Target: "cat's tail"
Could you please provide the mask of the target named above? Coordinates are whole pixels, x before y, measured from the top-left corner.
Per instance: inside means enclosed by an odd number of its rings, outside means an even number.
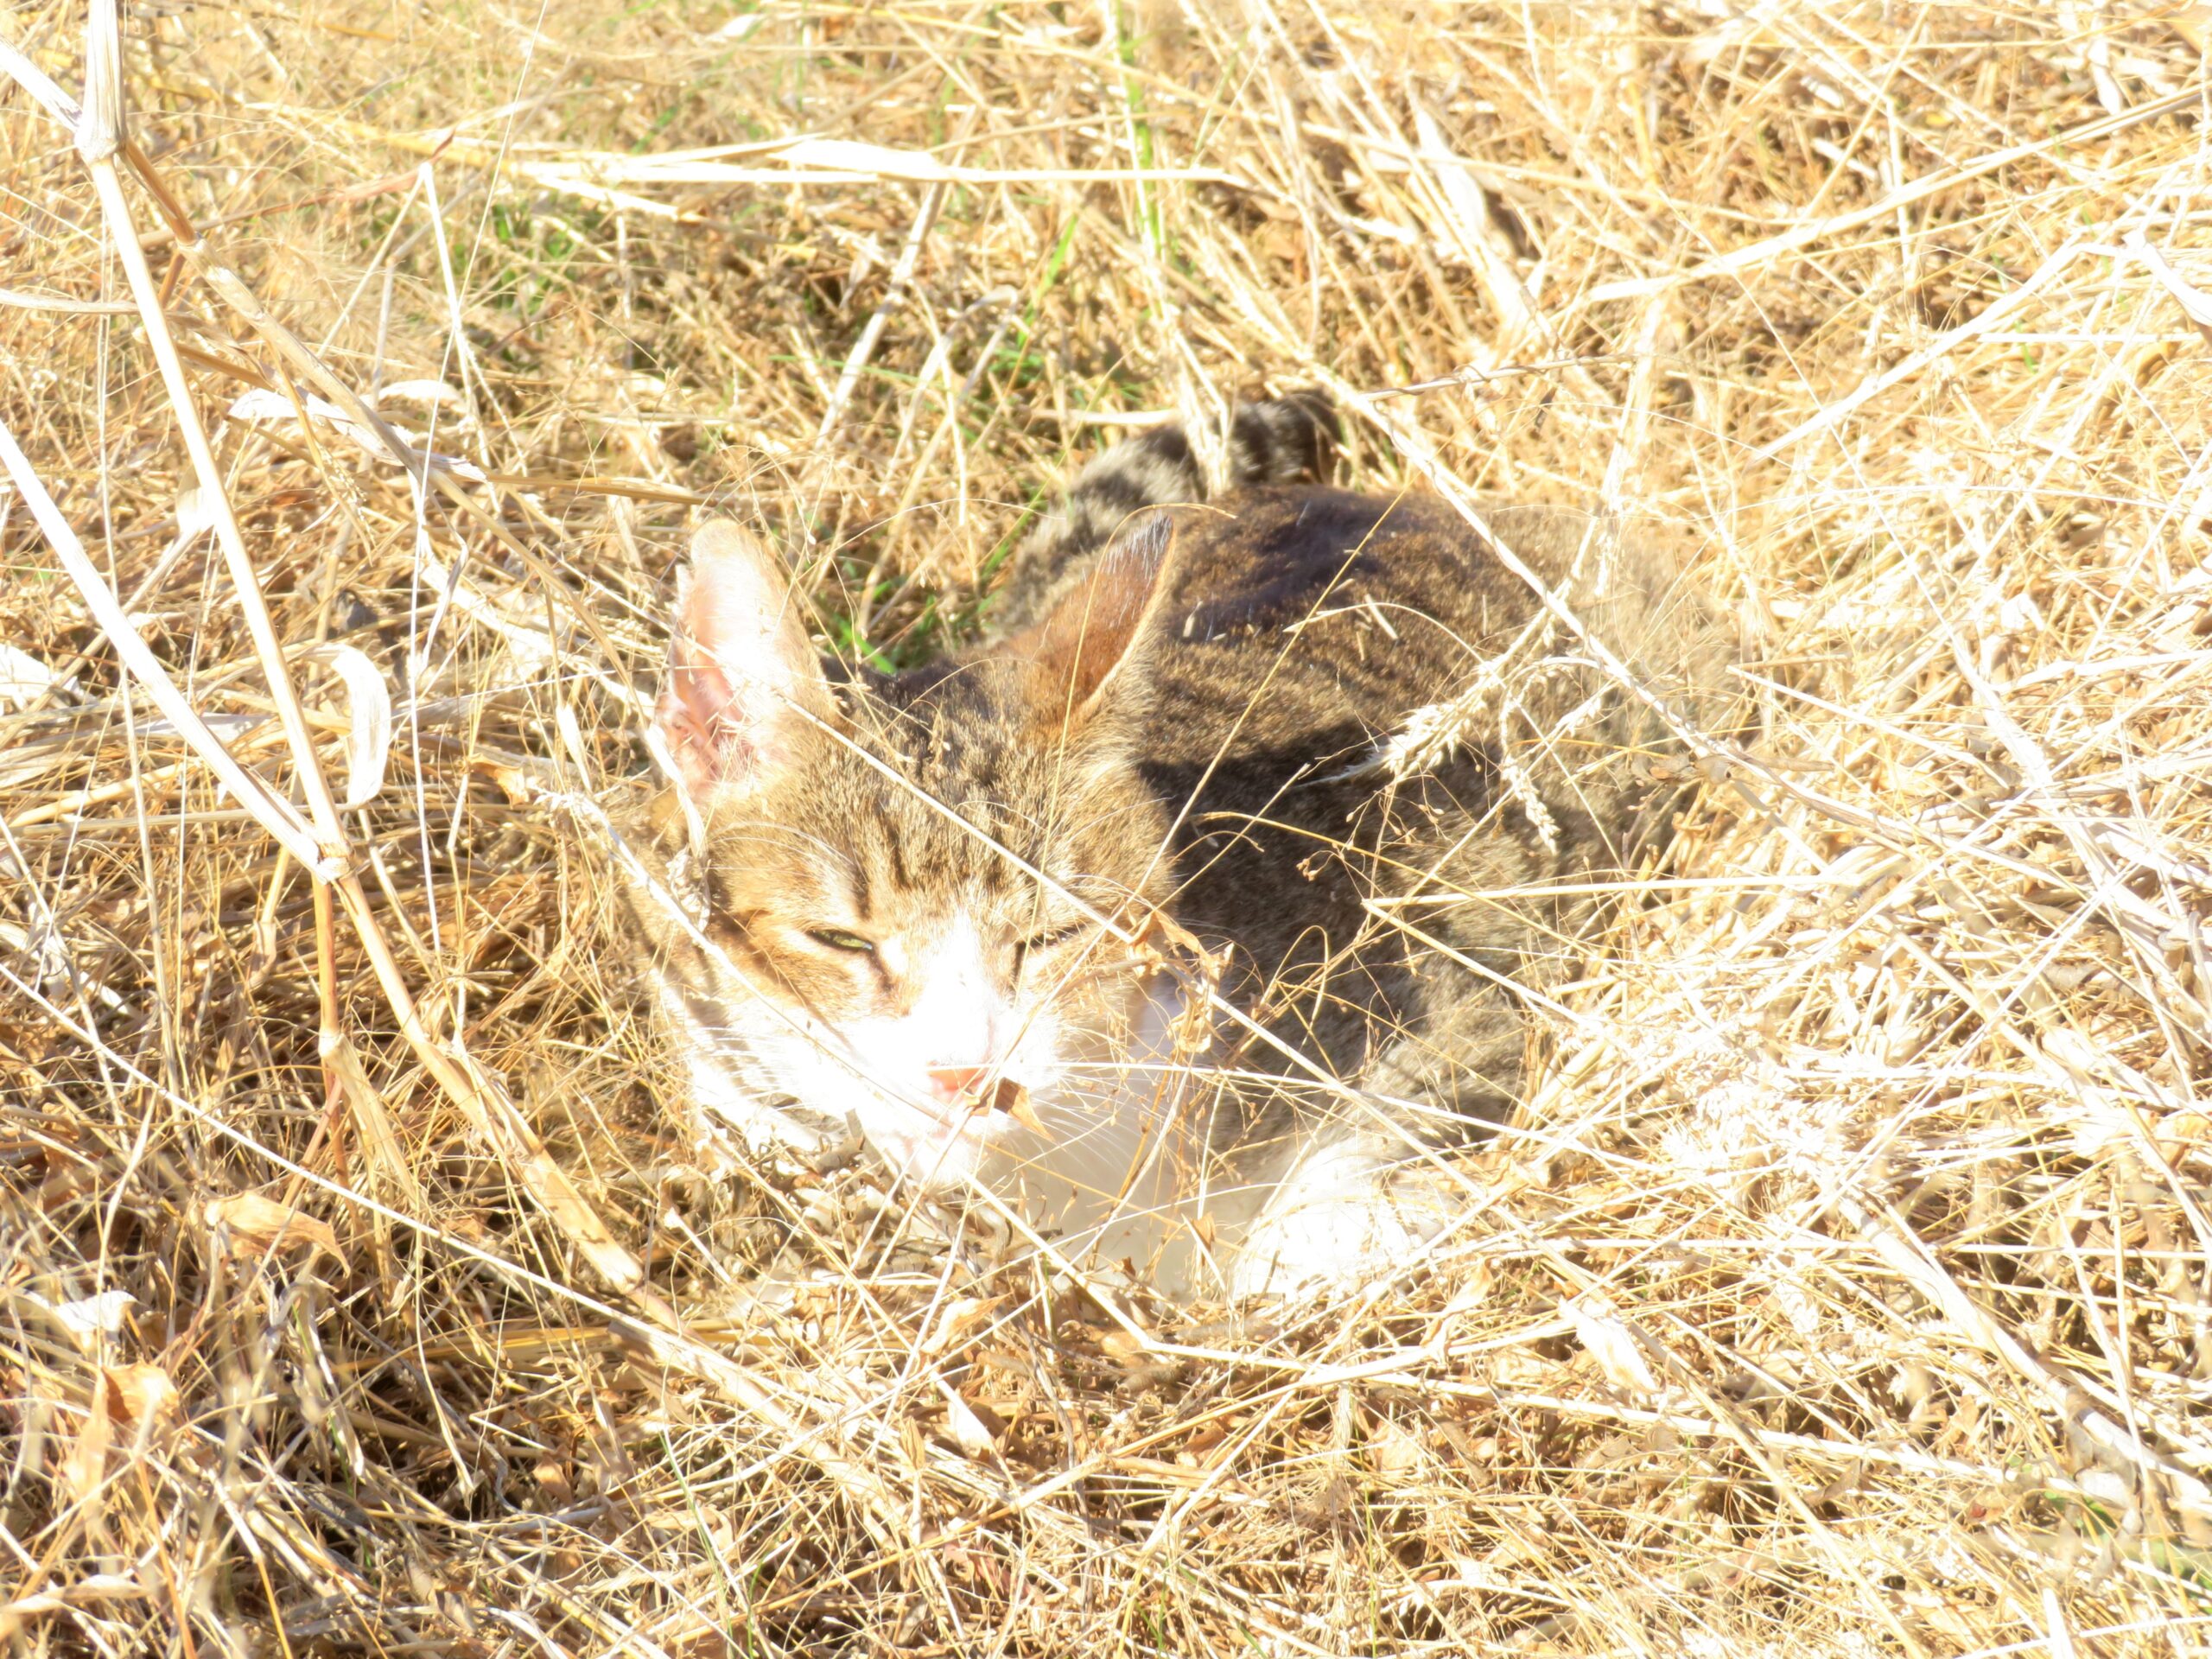
[[[1062,509],[1041,520],[1016,550],[997,603],[994,623],[1001,631],[1015,631],[1038,621],[1130,515],[1147,507],[1203,502],[1210,493],[1202,467],[1185,429],[1174,423],[1141,432],[1098,455],[1073,480]],[[1306,389],[1277,398],[1240,405],[1233,413],[1227,437],[1228,487],[1320,480],[1329,469],[1338,435],[1335,411],[1325,392]]]

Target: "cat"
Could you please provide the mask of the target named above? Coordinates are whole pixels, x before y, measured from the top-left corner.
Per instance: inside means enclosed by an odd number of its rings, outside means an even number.
[[[1326,486],[1334,416],[1314,394],[1243,405],[1226,433],[1230,486],[1211,500],[1187,433],[1156,427],[1099,456],[1016,553],[986,641],[899,674],[824,660],[777,558],[727,520],[700,528],[677,588],[652,745],[668,777],[647,848],[657,893],[633,905],[696,1107],[749,1143],[818,1148],[857,1130],[889,1167],[925,1190],[988,1189],[1064,1255],[1126,1263],[1171,1293],[1247,1294],[1352,1284],[1405,1265],[1451,1210],[1448,1182],[1407,1183],[1428,1154],[1507,1116],[1518,1098],[1528,1033],[1521,1001],[1561,976],[1594,909],[1586,889],[1632,866],[1667,815],[1649,781],[1667,732],[1645,704],[1607,680],[1459,513],[1431,497],[1354,495]],[[1670,563],[1603,519],[1562,509],[1498,506],[1487,522],[1646,683],[1695,704],[1720,659],[1706,613],[1681,595]]]

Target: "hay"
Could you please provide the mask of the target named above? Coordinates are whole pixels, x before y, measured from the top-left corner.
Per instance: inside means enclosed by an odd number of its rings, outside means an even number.
[[[2212,652],[2203,10],[2113,3],[1470,6],[620,9],[149,9],[113,44],[136,149],[76,149],[48,109],[86,92],[81,16],[35,2],[0,23],[20,89],[0,92],[0,416],[22,461],[0,499],[0,1624],[33,1651],[181,1654],[2190,1653],[2212,1631],[2212,1109],[2204,1106]],[[1463,1162],[1471,1198],[1435,1261],[1351,1306],[1254,1325],[973,1281],[865,1176],[705,1170],[629,995],[590,816],[634,803],[661,584],[694,503],[730,501],[779,526],[840,648],[906,662],[972,626],[1003,551],[1068,463],[1126,428],[1318,381],[1351,412],[1350,476],[1656,511],[1740,623],[1758,741],[1713,761],[1669,859],[1624,902],[1543,1026],[1539,1086],[1516,1131]],[[249,811],[205,764],[216,737],[261,779]],[[96,612],[60,559],[71,534],[112,601]],[[173,699],[118,669],[124,618]],[[197,465],[163,373],[188,385],[207,442]]]

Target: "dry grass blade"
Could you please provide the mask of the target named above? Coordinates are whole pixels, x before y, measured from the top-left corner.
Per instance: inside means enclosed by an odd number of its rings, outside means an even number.
[[[2139,3],[1359,4],[699,9],[90,9],[28,0],[0,32],[0,1632],[39,1651],[728,1655],[2176,1653],[2212,1643],[2212,354],[2206,350],[2205,10]],[[892,668],[975,634],[1008,545],[1073,463],[1118,432],[1318,382],[1351,416],[1344,475],[1362,487],[1566,501],[1656,519],[1738,622],[1756,736],[1688,733],[1706,779],[1668,851],[1526,996],[1538,1068],[1522,1116],[1449,1166],[1456,1224],[1400,1281],[1328,1310],[1178,1310],[1034,1272],[1010,1277],[868,1166],[747,1161],[691,1128],[605,899],[621,851],[597,831],[640,804],[666,578],[694,507],[734,505],[780,535],[839,653]],[[1369,914],[1426,950],[1440,902],[1409,877]],[[1624,676],[1612,641],[1548,596],[1547,639]]]
[[[309,868],[337,869],[343,866],[315,843],[313,829],[293,807],[247,771],[198,715],[130,622],[128,615],[97,570],[11,433],[0,425],[0,457],[15,485],[18,499],[27,504],[65,573],[76,586],[106,637],[156,703],[187,738],[230,791],[278,842]]]

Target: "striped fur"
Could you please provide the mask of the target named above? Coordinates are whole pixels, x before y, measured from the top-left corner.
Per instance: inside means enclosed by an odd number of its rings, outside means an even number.
[[[1036,525],[1015,554],[995,612],[995,626],[1007,632],[1033,625],[1048,613],[1087,568],[1090,560],[1131,515],[1148,508],[1198,504],[1211,497],[1194,447],[1181,425],[1156,427],[1126,440],[1090,461],[1072,481],[1062,507]],[[1334,410],[1323,393],[1305,390],[1281,398],[1239,405],[1228,431],[1228,489],[1326,481],[1338,435]]]

